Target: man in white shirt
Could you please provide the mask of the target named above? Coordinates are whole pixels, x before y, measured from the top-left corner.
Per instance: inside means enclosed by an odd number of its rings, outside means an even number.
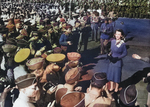
[[[24,107],[35,107],[33,103],[31,102],[36,101],[37,101],[39,97],[37,97],[37,96],[39,92],[39,88],[38,90],[37,83],[35,82],[36,76],[33,74],[28,74],[21,76],[16,79],[15,82],[19,90],[19,92],[20,92],[18,97],[14,103],[13,107],[21,107],[19,106]],[[32,97],[34,100],[31,100]]]

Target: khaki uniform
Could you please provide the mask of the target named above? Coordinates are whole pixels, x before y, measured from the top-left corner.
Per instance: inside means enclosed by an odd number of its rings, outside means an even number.
[[[111,107],[111,100],[109,98],[103,97],[99,97],[95,100],[92,101],[94,102],[88,103],[90,104],[86,107]]]

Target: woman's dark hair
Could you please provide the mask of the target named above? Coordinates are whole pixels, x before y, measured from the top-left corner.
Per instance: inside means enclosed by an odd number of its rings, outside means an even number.
[[[124,40],[124,31],[122,29],[118,29],[114,32],[116,33],[118,31],[119,33],[120,31],[122,36],[121,39]],[[114,36],[115,38],[115,35]]]
[[[114,32],[116,33],[116,31],[121,32],[121,36],[122,34],[124,37],[124,33],[122,29],[118,29]]]

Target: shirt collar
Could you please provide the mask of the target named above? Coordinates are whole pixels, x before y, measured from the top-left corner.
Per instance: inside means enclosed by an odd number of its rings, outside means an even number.
[[[29,102],[29,97],[25,96],[27,95],[25,94],[21,91],[20,90],[19,97],[18,98],[26,102]]]
[[[121,41],[117,43],[116,41],[116,45],[118,48],[125,42],[123,40],[119,40]]]

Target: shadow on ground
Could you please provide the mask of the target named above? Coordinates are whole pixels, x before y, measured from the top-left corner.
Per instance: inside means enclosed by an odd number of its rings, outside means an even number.
[[[143,79],[144,76],[145,78],[150,71],[150,67],[146,67],[148,68],[144,68],[143,70],[138,71],[132,75],[132,76],[125,80],[120,83],[120,87],[122,87],[123,88],[128,86],[129,85],[136,84]]]

